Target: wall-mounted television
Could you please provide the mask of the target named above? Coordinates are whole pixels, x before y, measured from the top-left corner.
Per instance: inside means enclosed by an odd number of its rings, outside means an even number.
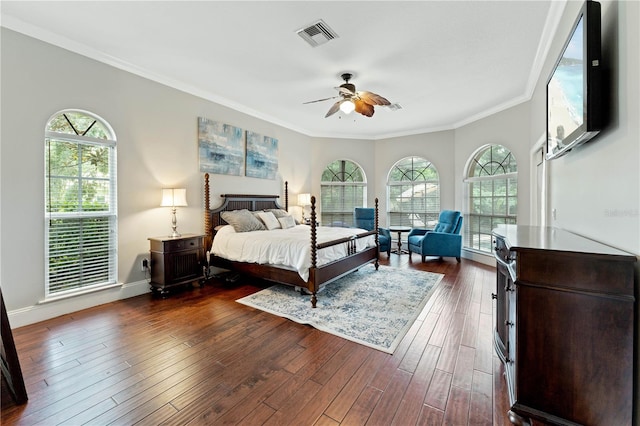
[[[604,108],[603,104],[601,46],[601,4],[595,1],[587,0],[581,8],[560,56],[554,66],[547,84],[547,159],[557,158],[596,136],[604,125]]]

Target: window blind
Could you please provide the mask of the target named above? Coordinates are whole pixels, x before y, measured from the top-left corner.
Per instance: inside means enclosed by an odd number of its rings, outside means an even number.
[[[112,285],[117,282],[117,218],[116,149],[115,138],[107,125],[88,113],[67,111],[56,116],[49,122],[45,136],[46,162],[45,166],[46,210],[45,215],[46,261],[45,296],[57,296]]]

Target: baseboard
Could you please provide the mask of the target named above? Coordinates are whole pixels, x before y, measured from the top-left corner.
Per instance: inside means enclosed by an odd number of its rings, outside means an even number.
[[[12,328],[20,327],[32,324],[92,307],[136,296],[150,292],[149,283],[145,280],[124,284],[121,286],[78,296],[59,300],[48,303],[37,304],[32,306],[18,309],[8,312],[8,316],[9,322]]]
[[[469,250],[463,249],[462,253],[462,257],[466,259],[472,260],[476,262],[495,267],[496,265],[495,256],[488,254],[484,254]]]

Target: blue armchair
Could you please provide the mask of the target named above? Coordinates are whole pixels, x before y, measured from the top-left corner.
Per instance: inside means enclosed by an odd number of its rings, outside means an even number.
[[[413,253],[421,254],[423,263],[426,256],[449,257],[455,257],[458,262],[460,261],[462,246],[462,237],[461,233],[463,218],[459,211],[443,210],[439,216],[439,221],[433,230],[415,228],[410,231],[408,235],[408,243],[409,257]]]
[[[370,231],[374,229],[375,223],[375,209],[373,208],[356,207],[354,210],[354,223],[355,227],[365,229]],[[389,230],[384,228],[378,228],[379,252],[386,252],[388,256],[390,256],[391,246],[391,235]]]

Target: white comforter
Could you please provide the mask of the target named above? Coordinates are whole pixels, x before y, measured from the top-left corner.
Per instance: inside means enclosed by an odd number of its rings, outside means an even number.
[[[295,269],[304,281],[308,281],[309,269],[311,262],[310,225],[298,225],[293,228],[246,232],[236,232],[231,225],[224,225],[216,234],[211,247],[211,253],[217,256],[231,260],[244,262],[276,265]],[[317,227],[317,240],[318,244],[362,233],[368,231],[358,228]],[[346,244],[339,244],[318,251],[316,265],[320,266],[347,255],[347,249]],[[375,247],[375,237],[372,235],[356,240],[356,251],[361,251],[368,247]]]

